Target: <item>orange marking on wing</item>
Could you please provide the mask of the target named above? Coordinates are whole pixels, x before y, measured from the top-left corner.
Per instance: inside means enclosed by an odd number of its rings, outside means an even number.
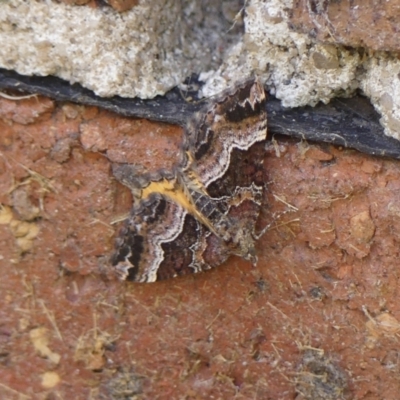
[[[182,186],[176,179],[170,180],[165,179],[155,182],[151,182],[146,188],[142,190],[141,198],[144,199],[153,193],[158,193],[179,205],[192,215],[199,221],[209,228],[213,232],[215,233],[215,230],[212,225],[210,221],[200,212],[194,203],[187,189]],[[200,182],[198,183],[203,187]]]

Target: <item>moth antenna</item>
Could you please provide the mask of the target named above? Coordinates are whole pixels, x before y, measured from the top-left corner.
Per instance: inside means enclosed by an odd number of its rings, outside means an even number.
[[[267,225],[262,229],[260,233],[254,233],[253,236],[256,241],[258,241],[276,222],[276,220],[280,218],[284,215],[290,212],[292,212],[294,211],[290,209],[279,213],[278,214],[273,216],[273,221]]]

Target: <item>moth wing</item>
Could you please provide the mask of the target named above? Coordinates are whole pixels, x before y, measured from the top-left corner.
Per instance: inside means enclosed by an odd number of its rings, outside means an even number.
[[[140,282],[150,282],[203,271],[220,264],[227,258],[228,254],[224,254],[224,245],[218,238],[212,238],[210,231],[189,214],[179,205],[166,199],[158,194],[152,194],[145,200],[140,201],[139,205],[133,208],[130,216],[126,221],[116,241],[116,251],[112,257],[111,262],[121,279]],[[210,251],[210,246],[215,248],[222,247],[215,253]]]
[[[267,131],[267,119],[265,107],[266,97],[264,89],[260,82],[254,79],[246,81],[232,89],[224,92],[220,95],[212,99],[212,103],[208,105],[189,122],[186,128],[186,140],[184,146],[185,151],[191,154],[186,166],[186,170],[193,170],[201,183],[205,187],[224,176],[232,164],[231,159],[232,152],[236,149],[244,152],[251,148],[255,143],[265,140]]]

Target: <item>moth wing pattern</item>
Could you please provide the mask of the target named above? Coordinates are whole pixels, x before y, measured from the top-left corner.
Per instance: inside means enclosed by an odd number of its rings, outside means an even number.
[[[124,280],[142,282],[152,282],[203,271],[219,265],[227,259],[230,254],[221,247],[221,241],[180,206],[157,195],[152,195],[147,201],[142,201],[138,207],[133,208],[130,216],[125,223],[116,242],[116,250],[111,261],[120,279]]]
[[[190,154],[187,164],[183,168],[192,181],[199,181],[194,187],[204,187],[205,191],[219,208],[222,214],[227,215],[229,228],[226,236],[231,248],[231,253],[242,257],[256,263],[254,244],[254,230],[259,214],[264,188],[263,163],[264,159],[264,143],[267,132],[266,97],[263,86],[256,80],[247,80],[237,85],[234,89],[230,89],[213,99],[212,103],[190,121],[187,127],[185,146],[185,151]],[[217,216],[213,222],[218,231],[218,220],[224,219]]]
[[[116,241],[116,251],[111,260],[117,273],[121,279],[142,282],[153,282],[159,279],[165,279],[188,273],[188,269],[194,253],[191,249],[197,242],[197,232],[199,228],[198,222],[192,217],[179,205],[164,198],[158,194],[152,194],[145,200],[141,200],[138,205],[133,208],[129,217],[126,221]]]
[[[222,264],[232,253],[252,260],[254,226],[258,218],[263,188],[263,174],[262,167],[264,152],[263,141],[266,137],[265,93],[260,83],[253,80],[244,82],[233,90],[225,91],[191,119],[187,125],[180,160],[172,171],[161,171],[154,175],[143,174],[135,167],[129,165],[117,166],[112,170],[116,178],[131,189],[135,199],[135,204],[116,241],[116,251],[112,257],[112,264],[121,278],[141,282],[151,282],[206,270]],[[224,226],[228,236],[223,236],[220,225]]]
[[[246,80],[233,88],[225,91],[213,98],[212,103],[194,116],[187,125],[184,148],[192,154],[192,164],[188,168],[194,169],[199,180],[206,187],[212,182],[224,176],[231,163],[231,154],[234,149],[246,151],[256,143],[266,139],[267,120],[265,107],[266,97],[263,86],[256,80]]]

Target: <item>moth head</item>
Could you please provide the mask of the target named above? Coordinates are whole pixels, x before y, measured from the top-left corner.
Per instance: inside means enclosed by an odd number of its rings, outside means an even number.
[[[258,259],[257,258],[255,247],[255,241],[250,229],[246,226],[238,226],[233,237],[229,244],[232,252],[233,253],[245,259],[246,260],[251,261],[253,265],[256,265]]]

